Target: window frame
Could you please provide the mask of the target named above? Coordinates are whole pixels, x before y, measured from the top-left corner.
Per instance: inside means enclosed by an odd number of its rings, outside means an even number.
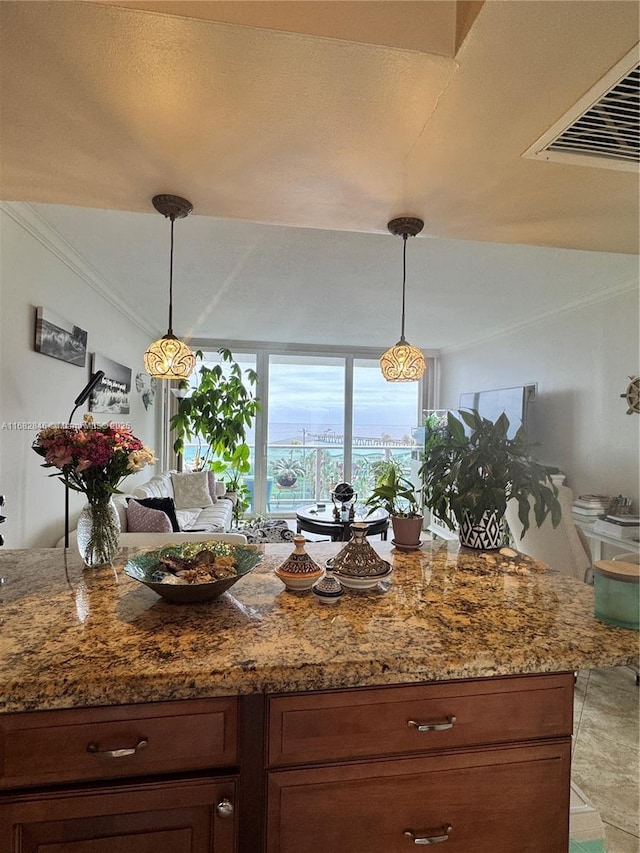
[[[243,355],[255,355],[258,378],[256,393],[260,400],[261,409],[255,420],[254,472],[254,512],[266,514],[266,489],[267,477],[269,397],[269,356],[310,356],[332,358],[343,358],[345,362],[344,445],[344,471],[350,471],[352,466],[354,362],[360,359],[379,360],[383,348],[346,347],[338,348],[326,345],[310,345],[289,343],[238,341],[221,339],[207,340],[202,339],[189,342],[192,349],[207,352],[217,352],[221,347],[228,348],[236,358]],[[435,351],[423,350],[428,369],[419,383],[414,427],[420,425],[423,411],[436,408],[437,390],[439,386],[439,360]],[[170,433],[169,424],[170,418],[176,411],[177,401],[171,390],[177,388],[177,383],[168,382],[164,401],[164,415],[162,422],[164,455],[163,468],[179,468],[180,461],[173,450],[173,438]]]

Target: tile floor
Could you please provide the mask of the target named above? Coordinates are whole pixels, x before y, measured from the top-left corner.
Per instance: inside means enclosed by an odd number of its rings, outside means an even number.
[[[579,672],[576,683],[574,709],[574,729],[572,779],[597,808],[604,825],[606,853],[640,853],[639,823],[640,809],[640,780],[639,689],[635,682],[635,672],[626,666]]]

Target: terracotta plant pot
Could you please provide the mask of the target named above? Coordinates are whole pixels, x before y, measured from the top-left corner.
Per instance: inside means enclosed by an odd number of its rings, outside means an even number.
[[[394,535],[394,544],[411,548],[419,547],[423,521],[423,516],[408,517],[392,516],[391,519]]]

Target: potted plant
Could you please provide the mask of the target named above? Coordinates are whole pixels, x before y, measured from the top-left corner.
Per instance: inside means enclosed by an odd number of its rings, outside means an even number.
[[[210,468],[220,475],[230,468],[241,474],[248,474],[250,470],[250,450],[246,442],[246,430],[251,426],[260,407],[258,398],[254,396],[253,389],[257,381],[257,373],[249,368],[244,373],[227,348],[220,348],[222,362],[210,368],[204,365],[199,368],[199,383],[189,394],[178,401],[177,412],[171,419],[170,426],[177,434],[173,450],[178,454],[183,453],[185,441],[198,440],[197,464],[200,469]],[[181,388],[188,389],[188,382],[181,383]],[[204,356],[199,350],[196,354],[200,360]]]
[[[405,477],[402,465],[394,460],[384,460],[373,463],[372,468],[375,479],[374,488],[365,503],[369,508],[369,514],[379,508],[386,510],[390,516],[394,534],[393,544],[401,548],[415,549],[419,547],[423,518],[414,484]]]
[[[249,490],[243,480],[243,474],[237,469],[232,468],[224,472],[222,477],[226,490],[226,496],[230,498],[233,502],[233,517],[236,527],[251,503],[251,498]]]
[[[305,472],[302,462],[293,456],[293,450],[290,450],[289,455],[278,459],[272,464],[272,470],[277,484],[282,488],[292,488],[296,485],[298,477],[303,476]]]
[[[524,429],[520,427],[513,438],[508,438],[509,420],[503,412],[494,422],[479,416],[477,411],[460,411],[460,420],[450,411],[447,416],[446,427],[440,426],[428,434],[423,462],[420,472],[423,481],[425,506],[452,531],[459,525],[461,545],[490,551],[502,545],[502,521],[508,500],[518,501],[518,517],[523,526],[522,537],[530,525],[530,512],[533,508],[535,524],[539,527],[550,513],[554,528],[560,521],[561,511],[556,488],[550,480],[544,467],[532,459],[529,445]]]

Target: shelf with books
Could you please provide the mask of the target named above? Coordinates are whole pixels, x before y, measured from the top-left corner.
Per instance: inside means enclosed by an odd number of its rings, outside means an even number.
[[[607,516],[597,519],[594,523],[594,532],[606,534],[617,539],[625,540],[636,540],[640,539],[640,517],[636,516]]]

